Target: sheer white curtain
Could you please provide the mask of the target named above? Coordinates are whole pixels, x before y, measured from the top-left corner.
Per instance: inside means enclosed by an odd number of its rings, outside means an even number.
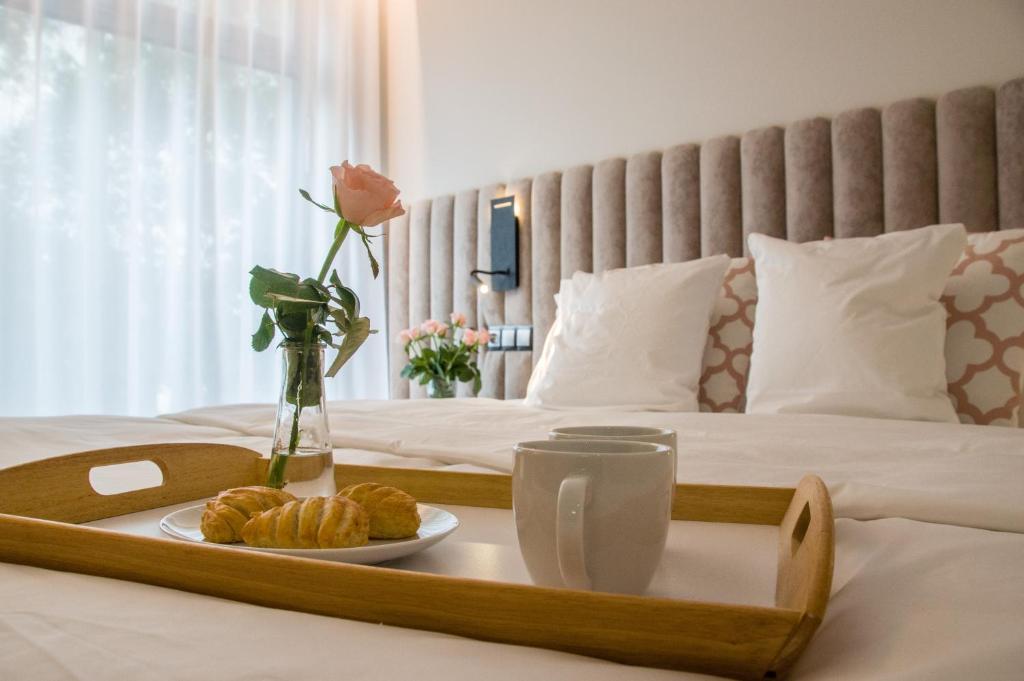
[[[0,416],[81,413],[155,414],[208,404],[276,400],[279,368],[276,352],[255,353],[248,346],[259,316],[247,296],[248,270],[256,264],[315,277],[332,237],[331,219],[299,198],[299,186],[330,202],[330,166],[347,159],[380,167],[378,3],[361,0],[0,0],[0,409]],[[380,333],[328,384],[331,397],[386,397],[386,346]],[[379,329],[385,322],[382,281],[373,281],[363,251],[347,243],[338,260],[339,273],[362,295],[363,308]]]

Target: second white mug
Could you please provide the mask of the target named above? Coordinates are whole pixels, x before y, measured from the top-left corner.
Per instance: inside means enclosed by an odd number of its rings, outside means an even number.
[[[673,480],[676,480],[677,464],[677,435],[674,429],[644,426],[608,426],[596,425],[592,426],[560,427],[552,429],[549,433],[550,440],[570,439],[613,440],[623,441],[646,442],[665,445],[671,448],[673,461]]]

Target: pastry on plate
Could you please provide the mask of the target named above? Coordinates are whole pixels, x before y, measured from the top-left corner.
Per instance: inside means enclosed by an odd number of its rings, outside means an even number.
[[[301,500],[295,500],[255,515],[246,523],[241,532],[242,539],[247,545],[264,548],[332,549],[363,546],[367,543],[369,523],[367,514],[358,503],[343,497],[311,497]]]
[[[369,517],[369,537],[375,539],[398,539],[414,536],[419,529],[421,520],[417,510],[417,502],[412,496],[397,488],[369,482],[346,486],[337,496],[349,498],[359,503],[366,511]]]
[[[207,541],[218,543],[231,543],[241,541],[241,531],[253,513],[259,513],[295,500],[293,495],[280,489],[258,486],[251,486],[228,489],[219,493],[215,499],[208,501],[201,518],[200,527],[202,534]]]

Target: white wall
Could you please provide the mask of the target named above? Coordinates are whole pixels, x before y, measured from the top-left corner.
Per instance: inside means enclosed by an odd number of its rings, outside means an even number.
[[[1024,0],[470,0],[387,0],[385,11],[387,100],[386,141],[388,170],[409,198],[425,197],[684,142],[697,142],[717,135],[916,96],[934,96],[962,86],[999,83],[1024,74]]]

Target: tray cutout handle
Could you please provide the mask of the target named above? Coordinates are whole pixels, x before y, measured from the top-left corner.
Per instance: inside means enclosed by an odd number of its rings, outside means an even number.
[[[804,613],[801,619],[764,678],[783,678],[806,647],[824,617],[831,591],[834,563],[834,521],[831,499],[825,484],[818,476],[807,475],[800,482],[780,525],[778,553],[778,569],[775,600],[776,606]]]
[[[213,496],[226,488],[259,484],[258,467],[259,453],[240,447],[222,444],[178,443],[131,446],[97,450],[37,461],[0,470],[0,513],[71,523],[82,523]],[[163,478],[162,485],[109,495],[99,494],[90,483],[90,472],[96,468],[149,461],[159,468]]]
[[[165,476],[163,471],[157,463],[148,459],[141,459],[137,461],[91,467],[88,473],[89,483],[93,491],[102,496],[112,496],[120,494],[163,486],[165,482]]]
[[[809,528],[811,513],[809,504],[805,503],[794,525],[790,539],[791,547],[791,554],[795,555],[797,551],[802,545],[808,529]]]

